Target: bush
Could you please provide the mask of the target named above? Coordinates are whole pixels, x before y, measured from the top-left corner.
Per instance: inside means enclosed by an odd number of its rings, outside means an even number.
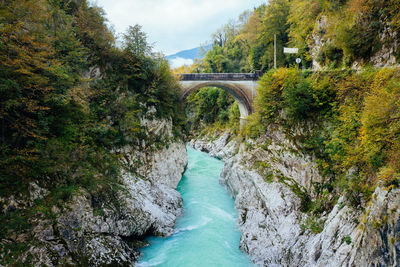
[[[275,123],[284,121],[286,116],[290,124],[296,124],[301,122],[314,116],[314,114],[324,108],[326,104],[320,101],[329,101],[331,97],[330,95],[323,96],[320,92],[321,90],[314,93],[314,88],[312,85],[312,78],[307,78],[300,72],[295,69],[277,69],[279,70],[267,72],[260,80],[255,103],[256,114],[258,112],[262,124],[267,125],[271,123]],[[283,117],[279,115],[281,111],[285,111],[285,116]]]
[[[352,241],[350,236],[346,236],[343,238],[343,242],[344,242],[349,245],[350,245]]]
[[[310,118],[314,109],[314,102],[311,85],[304,79],[302,79],[293,86],[288,86],[284,87],[283,97],[284,101],[283,105],[287,116],[291,119],[295,121],[299,121],[304,120]]]

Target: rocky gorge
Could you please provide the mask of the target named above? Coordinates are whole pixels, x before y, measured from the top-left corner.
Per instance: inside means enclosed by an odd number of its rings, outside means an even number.
[[[340,196],[333,208],[322,213],[315,224],[309,223],[313,216],[303,211],[305,193],[313,200],[315,194],[313,184],[321,179],[314,158],[297,150],[295,144],[278,129],[271,128],[266,134],[255,140],[241,140],[227,132],[220,134],[216,133],[191,140],[189,146],[208,153],[212,156],[222,159],[225,163],[220,181],[235,199],[235,206],[238,211],[238,222],[241,232],[240,248],[251,256],[253,262],[260,266],[398,266],[400,261],[400,189],[377,187],[370,202],[362,209],[348,205],[344,196]],[[316,223],[320,227],[318,230],[313,229]]]
[[[265,0],[218,29],[211,37],[209,49],[200,53],[203,58],[175,69],[143,29],[149,27],[137,24],[128,26],[124,33],[116,34],[110,11],[89,0],[2,0],[0,7],[0,266],[197,266],[320,266],[399,266],[400,258],[400,0]],[[155,252],[140,258],[143,246],[150,245],[153,235],[158,236],[163,250],[166,243],[184,255],[178,264],[164,264],[178,255]],[[114,10],[141,13],[145,17],[159,14],[153,10],[160,4],[127,9],[112,3]],[[176,29],[161,15],[168,39],[176,42],[174,50],[187,42],[173,36]],[[190,243],[175,244],[174,237],[183,237],[183,233],[207,239],[209,243],[197,248],[200,239],[190,238]],[[194,211],[192,202],[213,213],[214,217]],[[190,146],[224,161],[212,159],[200,152],[187,149],[185,142],[190,136]],[[203,27],[221,22],[208,19],[194,24]],[[233,230],[222,238],[212,238],[220,229]],[[201,219],[180,224],[192,212]],[[296,48],[296,54],[286,55],[284,47]],[[191,194],[181,185],[190,181]],[[238,85],[243,82],[252,86],[240,89]],[[197,81],[185,81],[185,77],[197,77]],[[196,85],[184,90],[184,82]],[[227,192],[235,199],[236,211]],[[220,5],[228,14],[234,10]],[[228,209],[221,209],[216,205],[224,203]],[[241,263],[235,259],[234,254],[245,260]],[[200,231],[203,226],[215,232]],[[189,248],[202,255],[189,254]],[[208,188],[203,182],[211,177]],[[195,10],[199,5],[188,5]]]

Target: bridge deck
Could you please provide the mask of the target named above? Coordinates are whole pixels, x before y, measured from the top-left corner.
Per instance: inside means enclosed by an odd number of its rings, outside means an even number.
[[[182,81],[217,81],[215,80],[224,81],[254,81],[259,79],[260,75],[257,71],[256,73],[197,73],[183,74],[179,74],[181,82]]]

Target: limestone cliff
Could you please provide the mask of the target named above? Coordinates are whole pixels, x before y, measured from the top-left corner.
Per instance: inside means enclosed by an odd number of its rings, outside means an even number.
[[[366,63],[370,63],[375,67],[380,68],[398,66],[399,64],[398,53],[400,45],[400,41],[398,37],[398,31],[389,23],[385,19],[387,18],[382,18],[382,21],[378,21],[381,25],[380,31],[378,32],[376,42],[380,43],[379,49],[371,53],[370,57],[367,59],[356,58],[351,60],[353,69],[361,69]],[[329,27],[332,27],[333,20],[326,15],[322,15],[316,20],[315,27],[310,39],[311,41],[309,45],[311,59],[312,61],[312,70],[321,70],[327,67],[326,62],[321,61],[321,57],[323,50],[332,45],[337,40],[332,40],[332,36],[326,36]],[[341,55],[336,50],[336,56]]]
[[[83,189],[74,193],[71,199],[61,205],[53,205],[52,210],[52,216],[39,212],[35,214],[30,222],[32,226],[32,236],[15,236],[1,242],[16,243],[29,242],[29,250],[20,256],[19,260],[23,262],[29,262],[35,266],[61,266],[68,265],[91,266],[133,266],[139,255],[137,248],[143,245],[143,238],[147,235],[167,236],[171,234],[177,217],[181,214],[182,198],[175,189],[187,164],[187,156],[185,144],[181,141],[170,142],[159,150],[140,151],[127,147],[122,151],[124,164],[127,168],[120,174],[118,187],[113,190],[106,188],[99,193],[93,194]],[[23,205],[30,206],[29,202],[44,198],[50,192],[32,182],[30,193],[30,200],[23,202],[16,197],[1,200],[5,213],[13,208],[23,209]],[[166,138],[171,137],[171,122],[167,120],[162,121],[142,119],[142,126],[146,127],[148,135],[161,135]],[[0,255],[0,259],[6,255],[6,250]],[[135,167],[134,172],[129,172],[130,167]]]
[[[196,149],[207,152],[211,155],[221,158],[226,164],[219,180],[235,198],[235,205],[239,213],[238,222],[241,232],[240,248],[251,256],[253,262],[260,266],[398,266],[400,262],[400,189],[377,188],[370,203],[365,204],[364,210],[356,209],[346,204],[344,196],[340,197],[333,209],[322,213],[318,221],[320,229],[314,232],[308,222],[312,219],[310,215],[302,211],[303,205],[299,192],[307,192],[312,198],[314,193],[312,183],[321,179],[313,158],[296,150],[292,143],[276,128],[257,140],[237,141],[227,133],[212,138],[206,137],[191,141],[190,145]],[[258,167],[262,162],[263,168]]]

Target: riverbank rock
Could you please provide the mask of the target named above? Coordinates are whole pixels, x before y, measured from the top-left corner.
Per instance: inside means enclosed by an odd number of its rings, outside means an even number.
[[[118,178],[118,182],[113,189],[109,187],[102,187],[94,192],[89,192],[82,188],[74,192],[71,198],[64,203],[57,203],[51,209],[51,215],[38,211],[29,222],[32,226],[32,233],[27,236],[14,236],[7,240],[1,240],[1,244],[12,243],[18,244],[28,242],[29,250],[22,255],[17,256],[20,262],[26,262],[33,266],[63,266],[67,265],[86,266],[133,266],[140,255],[137,249],[147,243],[142,240],[148,235],[167,236],[172,234],[176,219],[181,215],[182,199],[180,195],[175,189],[187,165],[187,156],[186,145],[181,141],[167,143],[160,149],[143,149],[139,151],[127,147],[118,152],[123,155],[121,159],[125,167]],[[50,192],[36,184],[32,184],[29,198],[24,202],[11,198],[2,206],[3,212],[8,212],[28,206],[34,201],[45,197]],[[171,141],[172,131],[170,121],[143,120],[143,124],[146,128],[149,135],[159,135]],[[7,251],[0,251],[0,259],[7,256]]]
[[[257,140],[236,141],[225,133],[223,135],[192,140],[189,144],[196,149],[207,152],[211,155],[219,155],[225,164],[220,181],[235,198],[235,206],[238,211],[238,222],[241,232],[240,248],[250,255],[253,262],[260,266],[398,266],[400,261],[400,190],[391,188],[376,188],[371,202],[367,204],[364,211],[346,205],[343,195],[331,211],[324,212],[317,220],[321,228],[316,231],[307,223],[312,219],[310,214],[302,212],[302,200],[295,188],[303,190],[313,197],[313,183],[322,179],[319,174],[312,157],[299,153],[289,141],[276,129]],[[287,178],[285,183],[270,178],[271,174]],[[259,172],[258,164],[263,164],[263,172]]]

